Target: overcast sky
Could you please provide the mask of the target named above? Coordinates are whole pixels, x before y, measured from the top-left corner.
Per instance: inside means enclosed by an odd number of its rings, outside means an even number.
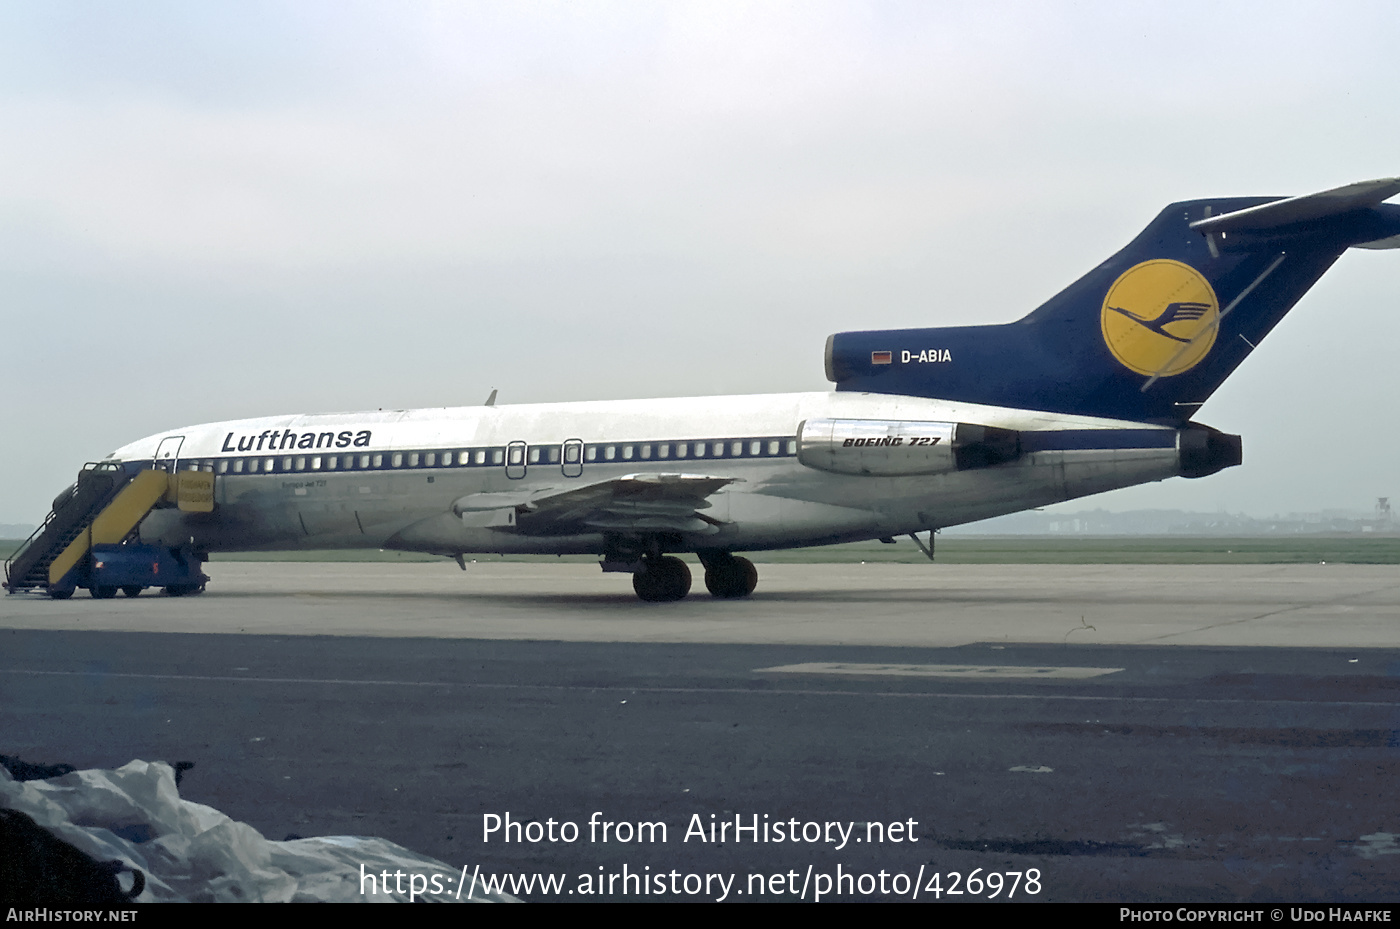
[[[1400,4],[1378,3],[761,3],[67,2],[0,2],[0,354],[4,370],[2,522],[38,522],[83,463],[139,436],[192,423],[273,413],[480,404],[494,386],[504,402],[823,390],[822,344],[832,330],[1004,322],[1023,315],[1122,246],[1168,202],[1205,196],[1292,195],[1400,172]],[[1198,420],[1245,436],[1245,466],[1199,481],[1176,480],[1067,505],[1225,509],[1258,515],[1333,507],[1369,509],[1378,495],[1400,496],[1399,252],[1353,252],[1346,255],[1199,413]]]

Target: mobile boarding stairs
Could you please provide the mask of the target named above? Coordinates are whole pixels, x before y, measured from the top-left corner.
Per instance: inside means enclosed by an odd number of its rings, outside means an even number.
[[[214,474],[201,471],[177,471],[112,463],[88,463],[79,474],[77,482],[56,498],[51,512],[37,531],[4,563],[8,593],[43,592],[56,599],[68,599],[78,588],[87,588],[95,599],[112,598],[118,590],[133,598],[149,587],[163,587],[167,595],[178,596],[201,593],[208,578],[200,569],[205,556],[187,547],[173,548],[140,543],[137,526],[153,508],[174,506],[189,512],[212,512]]]

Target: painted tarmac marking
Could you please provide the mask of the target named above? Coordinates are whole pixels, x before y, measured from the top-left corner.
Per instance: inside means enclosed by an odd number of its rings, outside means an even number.
[[[1244,698],[1188,698],[1123,695],[1094,695],[1039,693],[990,693],[857,691],[829,689],[789,688],[780,689],[671,687],[642,687],[625,685],[614,687],[543,684],[517,684],[477,682],[278,678],[186,675],[116,672],[15,669],[0,669],[0,674],[204,682],[234,682],[242,684],[283,684],[424,687],[492,690],[577,691],[703,695],[888,697],[914,699],[1018,700],[1248,706],[1380,707],[1394,709],[1396,701],[1321,701],[1278,699],[1265,700]]]
[[[757,669],[755,673],[823,674],[858,676],[882,676],[967,679],[1059,679],[1082,680],[1120,672],[1121,668],[1031,666],[902,664],[882,663],[810,662]]]

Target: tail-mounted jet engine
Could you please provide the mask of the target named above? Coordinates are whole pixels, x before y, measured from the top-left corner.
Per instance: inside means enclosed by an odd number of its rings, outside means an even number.
[[[1190,423],[1178,432],[1178,447],[1181,475],[1188,478],[1197,478],[1207,476],[1242,463],[1242,440],[1240,436],[1221,432],[1213,428],[1194,423]]]
[[[841,474],[883,476],[926,475],[991,466],[1016,459],[1020,454],[1020,436],[1016,431],[973,424],[944,422],[832,419],[813,419],[802,422],[798,430],[798,459],[804,466]]]

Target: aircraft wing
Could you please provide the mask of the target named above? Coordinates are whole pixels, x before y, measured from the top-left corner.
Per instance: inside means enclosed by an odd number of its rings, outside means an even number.
[[[740,478],[686,473],[635,473],[579,487],[541,489],[530,493],[484,493],[462,497],[452,508],[467,524],[514,531],[531,535],[555,535],[602,531],[682,532],[707,534],[716,532],[720,521],[699,512],[712,506],[707,497]]]

